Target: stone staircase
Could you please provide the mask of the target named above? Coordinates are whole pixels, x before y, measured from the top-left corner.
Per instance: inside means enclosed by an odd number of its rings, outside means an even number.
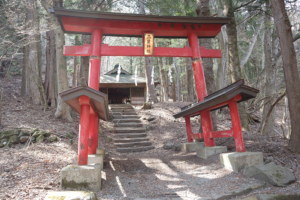
[[[131,104],[110,104],[109,107],[110,112],[113,117],[113,122],[115,127],[113,140],[114,144],[117,148],[117,151],[121,153],[139,152],[154,149],[154,147],[147,136],[145,128]]]

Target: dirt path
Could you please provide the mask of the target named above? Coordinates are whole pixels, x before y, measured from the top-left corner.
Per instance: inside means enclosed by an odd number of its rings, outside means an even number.
[[[200,199],[200,197],[216,198],[220,195],[234,192],[240,189],[259,184],[256,180],[247,178],[240,174],[233,173],[221,167],[217,155],[205,160],[197,157],[195,153],[185,154],[163,149],[164,142],[172,142],[176,144],[187,142],[186,136],[185,125],[182,119],[176,120],[171,116],[181,109],[179,108],[189,103],[157,103],[152,110],[138,110],[140,118],[155,117],[153,121],[142,120],[148,129],[148,135],[156,149],[145,152],[130,154],[120,154],[107,138],[113,136],[113,123],[101,121],[99,147],[105,148],[108,153],[103,170],[103,189],[96,194],[102,199],[132,199],[136,198],[181,199]],[[8,149],[0,148],[0,199],[43,199],[49,191],[59,191],[59,175],[62,168],[72,163],[77,150],[77,141],[79,116],[72,111],[73,122],[67,122],[54,118],[55,109],[51,108],[44,113],[39,106],[33,105],[29,99],[19,97],[20,91],[20,77],[14,77],[9,83],[5,92],[4,105],[3,126],[0,131],[15,128],[20,128],[28,130],[37,128],[63,135],[70,133],[75,136],[71,145],[67,139],[61,138],[55,143],[34,144],[26,148],[21,144]],[[300,155],[292,153],[286,148],[288,141],[281,138],[277,133],[267,136],[258,135],[259,124],[252,124],[250,132],[244,132],[246,151],[260,151],[264,153],[264,162],[272,162],[287,167],[294,173],[298,181],[287,187],[279,188],[270,186],[251,192],[248,196],[258,193],[278,193],[289,194],[300,193],[300,184],[299,180],[300,172]],[[232,125],[228,114],[219,116],[218,129],[226,129]],[[229,151],[235,151],[233,139],[218,139],[216,144],[228,146]],[[275,129],[280,130],[280,123],[282,107],[278,106],[276,110],[277,116]],[[198,132],[199,126],[195,117],[192,122],[194,132]],[[0,79],[0,86],[3,80]]]

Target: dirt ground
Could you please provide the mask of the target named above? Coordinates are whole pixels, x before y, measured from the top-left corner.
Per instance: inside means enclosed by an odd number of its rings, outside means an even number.
[[[181,199],[196,199],[202,197],[216,198],[221,194],[229,193],[239,189],[259,184],[259,181],[245,177],[241,174],[234,173],[223,168],[220,164],[218,155],[213,156],[206,160],[197,157],[194,153],[186,154],[163,149],[164,142],[172,142],[176,144],[185,143],[187,140],[184,120],[173,119],[173,115],[188,103],[155,103],[152,110],[141,110],[140,106],[136,108],[141,118],[148,116],[156,117],[154,121],[142,120],[149,130],[147,133],[156,149],[145,152],[124,154],[118,153],[112,142],[108,142],[107,137],[113,137],[113,123],[101,121],[100,128],[103,134],[99,134],[99,147],[105,148],[108,153],[105,159],[102,177],[102,190],[96,194],[100,199],[112,199],[153,198],[168,199],[175,196]],[[8,148],[0,148],[0,199],[43,199],[49,191],[59,191],[60,178],[60,170],[71,163],[76,155],[79,115],[72,111],[73,122],[68,122],[54,118],[55,109],[51,108],[44,112],[39,105],[33,105],[28,98],[20,97],[20,91],[21,77],[15,76],[10,79],[6,87],[3,103],[3,114],[1,131],[16,128],[27,130],[39,129],[52,132],[59,136],[59,141],[52,143],[37,143],[27,146],[21,144]],[[244,132],[246,151],[263,151],[265,162],[274,162],[279,165],[289,168],[297,177],[297,181],[287,187],[280,188],[267,185],[264,189],[255,190],[246,196],[250,196],[256,193],[263,193],[300,194],[300,164],[300,155],[290,152],[287,147],[288,141],[282,138],[275,132],[267,136],[259,134],[259,122],[250,126],[252,131]],[[229,114],[218,115],[218,130],[230,128],[231,123]],[[235,151],[233,138],[217,139],[217,145],[227,146],[230,151]],[[283,106],[279,104],[276,108],[276,118],[277,124],[274,128],[280,132],[282,113]],[[199,126],[197,117],[192,119],[193,131],[198,132]],[[66,132],[74,135],[73,144],[70,140],[65,138]],[[3,79],[0,79],[0,85],[3,85]]]

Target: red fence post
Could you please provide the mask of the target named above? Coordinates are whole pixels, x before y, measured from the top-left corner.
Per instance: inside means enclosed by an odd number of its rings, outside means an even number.
[[[239,115],[237,103],[236,101],[231,101],[233,102],[229,102],[229,106],[231,118],[234,135],[235,142],[236,146],[236,151],[239,152],[245,152],[244,140],[243,139],[242,130]]]
[[[190,120],[190,116],[186,116],[185,118],[186,126],[188,141],[189,142],[193,142],[193,140],[191,136],[193,134],[192,129],[191,123]]]
[[[87,165],[88,161],[88,148],[89,130],[90,110],[89,99],[90,98],[86,96],[82,96],[79,98],[79,102],[81,106],[80,119],[79,141],[78,144],[78,165]]]
[[[207,92],[204,73],[203,68],[200,51],[197,34],[194,32],[188,34],[188,36],[189,44],[192,50],[192,59],[194,74],[197,93],[198,99],[198,101],[203,101],[205,96],[207,96]],[[200,112],[203,131],[204,140],[207,147],[215,146],[215,141],[214,139],[209,137],[209,132],[213,131],[211,116],[209,111],[203,111],[201,112]]]
[[[92,33],[91,54],[90,64],[89,83],[89,87],[90,87],[98,91],[99,89],[100,68],[101,60],[101,53],[102,37],[102,33],[101,29],[94,29]],[[91,112],[90,117],[90,123],[89,138],[91,141],[88,147],[89,148],[88,152],[90,153],[88,154],[96,154],[96,150],[98,146],[98,135],[99,121],[97,113],[96,113],[91,109],[90,110]]]

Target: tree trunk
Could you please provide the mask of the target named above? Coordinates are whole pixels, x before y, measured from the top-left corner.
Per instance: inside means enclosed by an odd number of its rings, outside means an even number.
[[[78,57],[76,56],[74,56],[73,65],[74,69],[73,70],[72,87],[76,87],[78,82],[78,64],[77,60],[78,62]],[[79,45],[79,38],[77,34],[75,37],[75,45]]]
[[[89,62],[90,64],[89,57],[87,56],[81,56],[81,60],[80,73],[80,78],[84,77],[88,82],[89,74]],[[92,44],[91,43],[91,36],[87,35],[82,35],[82,43]]]
[[[224,13],[225,17],[230,17],[231,21],[227,24],[227,29],[226,27],[228,39],[229,62],[229,66],[230,72],[231,83],[233,83],[237,81],[242,78],[241,74],[240,61],[238,52],[237,39],[236,21],[235,18],[233,4],[232,0],[226,0],[224,3]],[[246,111],[245,104],[244,102],[238,104],[239,112],[241,123],[242,128],[245,130],[249,130],[249,125],[247,119],[247,115]]]
[[[180,102],[181,91],[180,88],[181,88],[179,80],[180,79],[178,69],[176,60],[177,60],[175,56],[174,60],[174,64],[176,75],[176,89],[177,97],[177,101]]]
[[[39,80],[38,51],[38,47],[36,39],[36,35],[34,35],[38,33],[38,25],[39,25],[37,13],[37,4],[36,0],[28,0],[28,17],[30,34],[29,39],[29,44],[28,49],[29,53],[28,58],[28,68],[29,68],[28,72],[28,76],[30,80],[30,84],[29,85],[30,89],[30,93],[29,95],[32,100],[33,103],[37,105],[41,103],[40,99],[39,86],[38,88]]]
[[[50,5],[45,1],[44,0],[40,2],[48,14],[48,22],[47,27],[48,25],[48,30],[46,33],[47,40],[46,55],[46,71],[44,85],[46,98],[47,100],[47,104],[51,104],[51,107],[56,107],[57,103],[57,86],[56,65],[56,54],[55,37],[53,28],[56,26],[55,21],[56,17],[49,12]]]
[[[163,64],[162,57],[157,57],[157,59],[159,67],[160,72],[161,84],[161,90],[162,96],[161,94],[162,100],[162,102],[168,102],[167,86],[167,83],[165,71],[163,68]]]
[[[172,73],[172,77],[171,90],[171,96],[173,100],[173,102],[176,102],[176,94],[175,81],[176,81],[175,77],[174,73],[175,75],[175,70],[173,66],[171,68]]]
[[[26,57],[25,59],[26,52],[27,50],[25,45],[23,48],[23,58],[22,73],[22,79],[21,92],[21,96],[26,96],[27,94],[27,89],[26,74]]]
[[[218,35],[219,41],[219,46],[223,53],[223,55],[221,59],[218,59],[218,64],[219,66],[217,70],[216,87],[217,90],[219,90],[227,86],[227,82],[228,64],[228,46],[227,37],[226,28],[224,25],[221,29],[221,33]]]
[[[265,62],[265,75],[266,79],[265,88],[265,97],[269,97],[268,98],[264,100],[264,105],[263,109],[262,122],[266,121],[266,117],[272,105],[274,99],[275,83],[275,65],[272,64],[272,44],[271,17],[269,14],[265,14],[264,20],[265,24],[264,48]],[[261,129],[265,131],[260,133],[269,135],[273,130],[275,123],[274,111],[272,111],[268,119],[268,121],[265,129]],[[266,0],[266,13],[271,13],[270,2]]]
[[[54,34],[55,32],[56,50],[56,54],[57,62],[56,62],[58,89],[58,93],[65,91],[69,89],[68,83],[67,70],[66,60],[63,55],[63,49],[65,41],[64,36],[64,34],[62,30],[58,24],[57,19],[55,19],[57,25],[57,29],[55,29]],[[55,117],[69,121],[73,121],[71,116],[70,113],[70,108],[63,100],[59,95],[58,98],[58,103],[55,115]],[[62,6],[62,0],[60,0],[56,5]]]
[[[241,68],[242,70],[245,64],[246,64],[249,59],[255,44],[256,44],[257,38],[264,24],[263,22],[263,18],[262,18],[259,23],[261,24],[257,27],[257,29],[254,34],[251,40],[248,48],[241,60]]]
[[[283,63],[284,74],[286,83],[286,88],[288,99],[288,104],[290,113],[291,123],[291,134],[289,144],[289,148],[294,152],[300,153],[300,125],[299,127],[300,115],[299,111],[300,109],[300,88],[298,87],[300,84],[300,80],[299,73],[297,67],[297,63],[295,49],[293,42],[291,26],[287,13],[285,9],[285,4],[283,0],[272,0],[272,10],[274,14],[274,19],[278,37],[279,37],[280,44]]]
[[[192,60],[191,58],[186,58],[185,61],[186,78],[187,95],[187,101],[192,102],[194,102],[195,101],[194,96],[194,83],[193,79],[194,79],[193,73]],[[187,40],[186,42],[186,46],[189,46],[189,42]]]
[[[213,59],[209,58],[202,58],[203,67],[204,69],[204,73],[207,91],[208,96],[209,95],[216,91],[216,90],[213,67]],[[210,15],[209,0],[197,0],[197,8],[196,10],[198,17],[210,17]],[[201,47],[205,47],[207,49],[212,49],[212,45],[210,37],[209,39],[200,39],[200,43]],[[215,111],[214,110],[211,114],[212,122],[214,131],[217,131],[217,116]],[[200,129],[202,133],[202,126],[200,126]]]
[[[151,85],[151,79],[152,65],[153,67],[151,57],[144,57],[145,67],[145,74],[147,89],[147,101],[151,100],[150,99],[155,103],[159,102],[158,101],[155,91],[155,85]],[[141,14],[145,15],[145,11],[144,4],[141,0],[139,0],[139,14]]]

